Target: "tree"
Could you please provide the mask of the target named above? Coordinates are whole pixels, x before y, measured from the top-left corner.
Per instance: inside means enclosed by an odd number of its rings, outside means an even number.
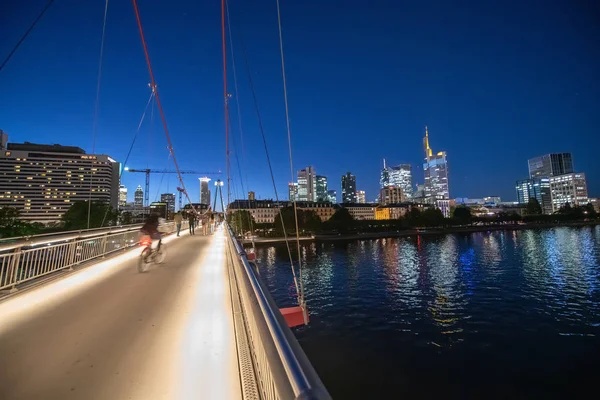
[[[430,227],[441,226],[445,224],[445,218],[440,209],[434,208],[429,208],[422,212],[421,215],[422,223],[426,226]]]
[[[0,208],[0,227],[6,227],[14,225],[19,219],[19,210],[15,208],[11,207],[3,206],[5,207]]]
[[[594,207],[590,202],[582,207],[585,215],[586,215],[587,218],[597,218],[598,215]]]
[[[542,209],[537,199],[532,197],[528,201],[527,205],[526,210],[527,215],[541,215],[542,213]]]
[[[346,208],[339,208],[328,221],[326,221],[325,225],[330,228],[335,229],[339,231],[345,231],[353,226],[354,220],[352,216]]]
[[[127,211],[125,212],[120,213],[119,218],[121,226],[122,225],[128,225],[132,224],[133,218],[132,213]]]
[[[89,214],[90,218],[89,228],[96,228],[104,226],[116,225],[118,214],[109,204],[99,201],[92,201]],[[88,201],[78,201],[73,203],[71,207],[63,215],[62,220],[66,229],[71,230],[84,229],[88,228]]]
[[[43,228],[43,224],[35,223],[32,224],[24,221],[19,220],[20,214],[19,210],[13,207],[2,207],[0,210],[0,237],[5,237],[26,236],[36,234],[41,232]]]
[[[251,213],[247,210],[237,210],[227,215],[229,216],[227,218],[230,225],[231,225],[235,232],[242,234],[251,230],[255,222],[253,217]]]
[[[321,225],[321,221],[318,215],[314,211],[297,209],[298,221],[298,227],[300,231],[309,231],[314,232],[320,229]],[[283,232],[282,223],[282,216],[286,231],[291,232],[295,232],[295,224],[294,207],[286,207],[281,209],[279,214],[275,217],[275,229],[281,233]]]
[[[470,209],[464,206],[459,206],[454,209],[453,217],[458,223],[463,224],[467,224],[471,222],[472,217]]]

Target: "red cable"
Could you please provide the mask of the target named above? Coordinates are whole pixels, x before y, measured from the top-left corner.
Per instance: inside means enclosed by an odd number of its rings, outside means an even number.
[[[166,136],[170,153],[173,158],[178,177],[189,203],[192,208],[196,211],[188,194],[184,183],[180,171],[175,155],[166,121],[165,115],[162,106],[158,90],[156,85],[152,67],[145,39],[145,37],[136,0],[132,0],[133,6],[135,13],[138,27],[142,43],[147,65],[151,81],[152,90],[154,91],[163,126]]]

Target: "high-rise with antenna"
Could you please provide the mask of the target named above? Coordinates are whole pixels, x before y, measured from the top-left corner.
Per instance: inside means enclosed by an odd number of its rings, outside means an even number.
[[[423,165],[425,183],[424,184],[425,200],[427,203],[434,204],[439,200],[445,200],[449,199],[448,171],[447,158],[446,152],[442,151],[434,154],[429,144],[428,128],[425,125],[425,136],[423,140],[425,157],[425,161]]]

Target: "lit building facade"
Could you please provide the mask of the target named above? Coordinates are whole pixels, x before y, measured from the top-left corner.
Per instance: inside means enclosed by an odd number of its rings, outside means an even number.
[[[123,186],[125,185],[120,185],[119,190],[119,199],[118,203],[119,207],[122,207],[126,205],[127,203],[127,194],[128,192],[127,187]]]
[[[328,190],[328,196],[329,202],[333,203],[331,204],[336,204],[337,202],[337,194],[336,190]]]
[[[142,208],[144,205],[144,192],[141,186],[139,184],[134,193],[134,206],[137,208]]]
[[[240,210],[248,210],[256,223],[275,223],[275,218],[278,214],[281,205],[273,200],[235,200],[227,207],[227,212],[230,213]]]
[[[166,204],[167,204],[167,212],[168,212],[167,216],[170,220],[171,219],[175,212],[175,194],[169,193],[163,193],[160,198],[160,202]]]
[[[389,186],[395,186],[401,188],[404,196],[406,199],[410,199],[412,196],[412,177],[411,168],[410,164],[402,164],[397,166],[389,168]]]
[[[390,181],[389,170],[386,165],[386,161],[387,160],[383,159],[383,169],[381,170],[380,179],[380,188],[390,186]]]
[[[554,176],[549,178],[552,206],[553,213],[557,211],[568,202],[571,205],[584,205],[589,202],[588,197],[586,178],[584,173],[570,173],[562,175]]]
[[[536,178],[521,180],[517,181],[515,187],[517,195],[517,203],[526,205],[530,198],[535,198],[540,205],[544,214],[550,214],[553,212],[552,199],[550,185],[550,179],[546,177],[544,178]]]
[[[104,201],[117,209],[119,200],[119,178],[120,164],[106,155],[87,155],[83,149],[77,147],[26,143],[8,143],[8,136],[2,132],[0,159],[0,207],[6,206],[18,209],[22,220],[47,224],[58,222],[75,201]]]
[[[342,207],[348,210],[349,214],[353,217],[354,220],[375,220],[375,210],[376,204],[360,203],[349,203],[347,204],[341,204]]]
[[[342,203],[357,203],[356,194],[356,177],[349,172],[341,177],[342,197]]]
[[[288,199],[291,201],[293,201],[297,199],[298,195],[298,183],[293,182],[289,182],[291,183],[288,183]]]
[[[298,192],[297,201],[314,201],[316,198],[316,182],[315,169],[310,166],[306,168],[299,171],[297,176],[298,186]]]
[[[574,172],[572,154],[570,153],[552,153],[529,159],[528,162],[529,174],[530,178],[537,178],[548,177],[567,174]]]
[[[439,152],[434,155],[429,145],[427,126],[424,140],[425,162],[423,165],[424,175],[424,189],[425,201],[431,204],[435,204],[436,200],[449,200],[448,166],[446,151]]]
[[[366,195],[365,191],[361,190],[360,190],[356,192],[356,197],[357,203],[362,203],[362,204],[366,203]]]
[[[389,186],[381,189],[380,192],[380,204],[384,205],[400,203],[406,201],[406,199],[401,188],[394,186]]]
[[[200,187],[200,203],[206,205],[210,206],[211,202],[211,192],[209,187],[209,183],[211,179],[207,177],[201,177],[200,179],[199,177]]]
[[[321,202],[328,201],[328,191],[327,176],[317,175],[315,181],[316,182],[315,187],[315,194],[316,198],[315,201]]]

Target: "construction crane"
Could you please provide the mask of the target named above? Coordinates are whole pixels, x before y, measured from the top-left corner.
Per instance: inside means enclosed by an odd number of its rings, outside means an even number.
[[[133,169],[125,166],[125,171],[137,173],[146,173],[145,181],[144,206],[149,206],[149,198],[150,174],[154,173],[157,174],[177,174],[177,170],[166,170],[144,169]],[[209,175],[220,175],[222,171],[212,172],[204,172],[185,170],[180,170],[179,173],[184,174]],[[180,207],[181,205],[181,194],[183,190],[179,191],[180,195]]]

